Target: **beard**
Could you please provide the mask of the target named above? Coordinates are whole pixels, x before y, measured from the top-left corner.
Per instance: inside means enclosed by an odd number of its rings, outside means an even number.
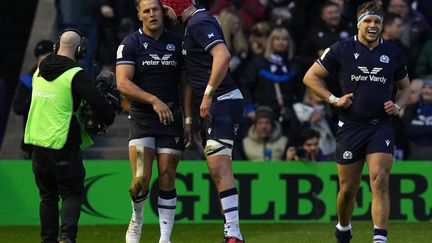
[[[370,34],[365,30],[362,35],[362,39],[368,43],[368,44],[372,44],[376,42],[381,36],[382,31],[380,30],[376,32],[378,33],[374,34]]]

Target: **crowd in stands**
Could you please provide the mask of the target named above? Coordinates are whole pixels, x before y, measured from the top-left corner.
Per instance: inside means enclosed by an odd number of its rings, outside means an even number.
[[[233,152],[233,159],[240,160],[267,161],[299,160],[308,161],[334,161],[336,128],[338,112],[306,88],[302,81],[305,72],[328,46],[338,41],[357,34],[356,12],[357,6],[366,1],[350,0],[217,0],[210,10],[220,21],[226,42],[232,56],[230,70],[245,99],[244,120],[240,138]],[[385,10],[383,38],[399,46],[405,55],[413,88],[412,100],[401,117],[395,118],[397,159],[432,159],[432,0],[384,0],[380,2]],[[116,50],[118,45],[124,36],[140,28],[133,0],[57,0],[59,32],[66,27],[80,28],[87,37],[88,54],[83,64],[90,73],[96,74],[103,70],[114,70]],[[202,148],[200,143],[199,128],[195,130],[193,146],[184,155],[184,159],[203,159]],[[341,95],[339,75],[332,75],[325,80],[328,88],[337,96]]]

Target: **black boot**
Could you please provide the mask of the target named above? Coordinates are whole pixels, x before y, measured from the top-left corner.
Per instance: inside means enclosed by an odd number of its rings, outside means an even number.
[[[345,231],[341,231],[337,228],[336,227],[335,235],[337,240],[336,243],[349,243],[352,237],[351,230]]]

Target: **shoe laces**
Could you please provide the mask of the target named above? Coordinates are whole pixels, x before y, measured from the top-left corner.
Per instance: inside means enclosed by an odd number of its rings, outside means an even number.
[[[228,238],[228,227],[226,223],[224,225],[224,233],[223,231],[224,235],[224,238]]]
[[[141,231],[142,225],[135,222],[136,221],[131,221],[131,223],[129,225],[128,232],[132,235],[139,236],[141,235]]]

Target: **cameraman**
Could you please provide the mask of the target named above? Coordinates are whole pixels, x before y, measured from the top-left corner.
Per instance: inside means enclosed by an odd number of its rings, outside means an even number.
[[[84,190],[85,169],[83,165],[80,149],[91,144],[91,140],[87,133],[80,126],[76,114],[82,100],[86,100],[92,107],[101,120],[108,125],[113,123],[115,115],[103,95],[99,93],[88,75],[76,64],[78,59],[82,57],[84,53],[83,37],[79,31],[69,29],[62,33],[54,47],[54,53],[49,55],[43,60],[33,76],[33,82],[32,99],[27,123],[25,131],[24,143],[34,145],[32,157],[33,171],[41,199],[40,208],[41,238],[42,242],[76,242],[77,229],[81,208],[81,200]],[[60,212],[58,206],[59,196],[63,200]],[[59,213],[61,217],[61,223],[59,229]]]
[[[301,145],[297,147],[289,147],[286,152],[286,160],[305,161],[326,161],[330,159],[323,155],[319,147],[319,142],[320,136],[319,132],[309,128],[304,128],[301,133]]]

